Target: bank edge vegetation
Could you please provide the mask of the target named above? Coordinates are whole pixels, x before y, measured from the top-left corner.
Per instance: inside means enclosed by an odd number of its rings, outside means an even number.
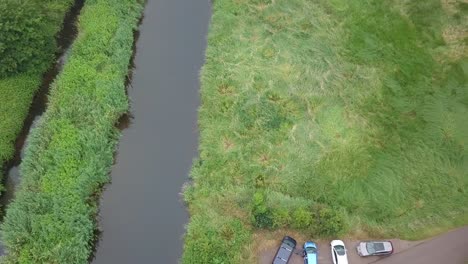
[[[202,105],[199,111],[201,136],[200,159],[192,168],[193,185],[184,191],[191,215],[182,263],[253,263],[259,245],[253,244],[253,233],[259,230],[258,236],[271,229],[295,230],[309,237],[329,238],[338,236],[423,238],[468,222],[468,119],[467,54],[468,2],[428,0],[421,1],[277,0],[227,0],[213,2],[213,16],[209,35],[206,62],[202,72]]]
[[[65,15],[73,3],[73,0],[49,0],[45,1],[7,0],[1,0],[0,5],[0,123],[0,167],[8,160],[12,158],[14,151],[14,142],[23,125],[34,95],[40,85],[42,75],[52,63],[57,47],[55,37],[61,28]]]
[[[132,51],[133,33],[142,10],[142,2],[137,0],[87,0],[79,18],[79,34],[72,48],[70,57],[63,70],[53,84],[49,98],[49,105],[37,128],[32,131],[28,148],[21,167],[22,181],[13,203],[9,206],[2,228],[2,238],[8,250],[8,256],[4,259],[4,263],[86,263],[92,251],[97,207],[96,195],[104,183],[108,182],[108,175],[119,133],[114,126],[120,116],[127,111],[128,106],[124,83]]]

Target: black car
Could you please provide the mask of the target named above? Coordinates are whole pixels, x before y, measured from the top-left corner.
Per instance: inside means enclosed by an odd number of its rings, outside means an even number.
[[[296,245],[296,240],[286,235],[283,239],[281,244],[276,253],[272,263],[275,264],[284,264],[288,263],[289,260],[295,249]]]

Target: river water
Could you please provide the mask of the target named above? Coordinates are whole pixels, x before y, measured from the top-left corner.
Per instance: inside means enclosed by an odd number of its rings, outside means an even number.
[[[180,194],[182,186],[188,179],[188,175],[193,159],[197,157],[198,134],[197,129],[197,111],[199,104],[199,71],[204,62],[206,38],[211,13],[210,0],[148,0],[136,45],[133,75],[128,91],[131,104],[129,124],[124,124],[115,163],[111,172],[112,182],[105,187],[100,203],[100,215],[99,224],[101,233],[93,263],[100,264],[135,263],[157,263],[166,264],[179,262],[182,252],[184,227],[188,220],[188,214],[181,200]]]

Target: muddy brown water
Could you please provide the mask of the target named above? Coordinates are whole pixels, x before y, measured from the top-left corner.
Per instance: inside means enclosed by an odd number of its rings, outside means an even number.
[[[197,111],[199,104],[199,72],[204,60],[207,30],[211,14],[210,0],[147,0],[146,7],[137,42],[131,84],[127,89],[131,104],[129,124],[124,124],[116,158],[111,175],[111,183],[106,186],[100,202],[99,228],[101,232],[93,263],[100,264],[135,263],[178,263],[182,253],[184,228],[188,220],[188,214],[181,200],[180,194],[182,186],[188,179],[188,175],[193,159],[197,157],[198,134],[197,129]]]

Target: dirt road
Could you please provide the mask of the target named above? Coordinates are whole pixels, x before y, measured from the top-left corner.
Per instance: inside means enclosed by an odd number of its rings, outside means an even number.
[[[402,252],[395,254],[388,258],[374,262],[377,264],[396,264],[400,263],[423,264],[463,264],[468,262],[468,227],[463,227],[465,228],[458,229],[429,240]]]
[[[369,257],[363,258],[358,256],[355,248],[359,241],[348,240],[344,240],[346,246],[348,251],[348,259],[350,264],[404,264],[408,263],[415,264],[468,264],[468,226],[465,227],[449,232],[434,238],[422,241],[408,241],[396,239],[390,239],[394,246],[394,254],[387,257]],[[319,264],[332,264],[331,254],[330,250],[329,241],[317,241],[319,248]],[[275,245],[260,253],[259,260],[259,264],[270,264],[274,256],[281,237],[279,237],[278,241]],[[300,253],[302,245],[305,241],[297,240],[298,244],[296,250],[296,254],[293,255],[289,263],[292,264],[302,264],[303,260]]]

